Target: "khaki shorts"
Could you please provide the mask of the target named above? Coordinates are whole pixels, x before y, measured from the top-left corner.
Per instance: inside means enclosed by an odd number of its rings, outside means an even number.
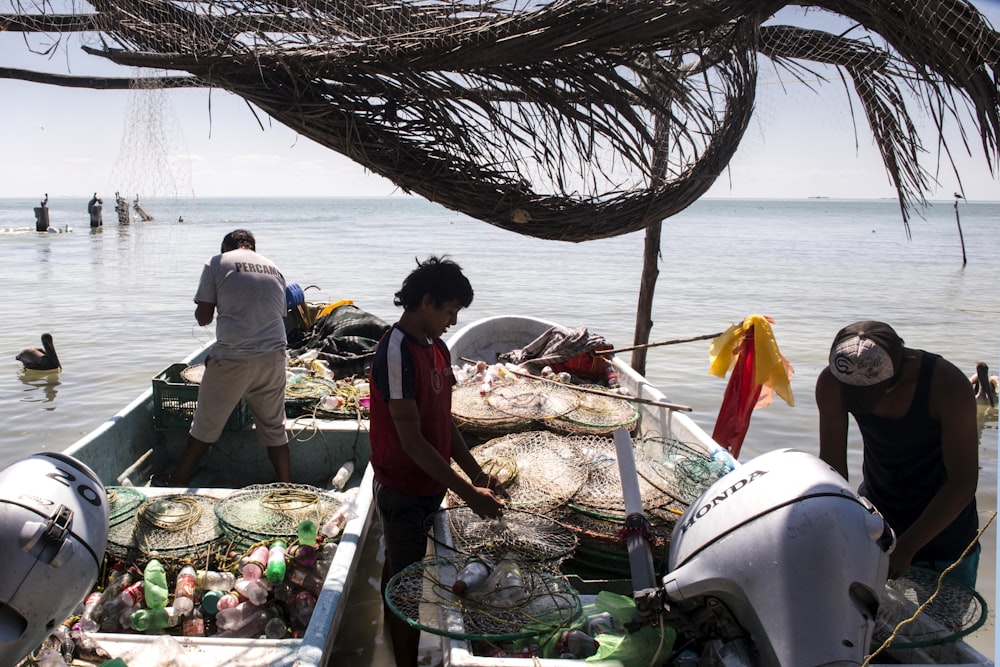
[[[257,440],[260,445],[269,447],[286,445],[288,441],[285,426],[285,411],[284,402],[286,375],[286,356],[283,349],[238,359],[208,359],[199,389],[197,406],[190,431],[192,437],[205,443],[215,443],[220,437],[226,423],[241,398],[245,398],[254,419]]]

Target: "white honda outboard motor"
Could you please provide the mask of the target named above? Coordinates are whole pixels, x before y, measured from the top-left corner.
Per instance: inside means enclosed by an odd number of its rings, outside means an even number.
[[[720,664],[801,667],[861,665],[868,651],[880,598],[887,576],[889,555],[895,543],[890,527],[867,500],[858,496],[834,469],[811,454],[785,448],[758,456],[714,483],[686,511],[674,529],[669,554],[669,573],[662,579],[669,622],[687,623],[690,631],[720,635],[715,647],[738,634],[749,635],[750,646],[730,650],[735,658]]]
[[[41,453],[19,460],[0,472],[0,648],[0,665],[14,665],[40,644],[46,636],[68,617],[95,585],[104,557],[109,525],[109,511],[106,490],[93,472],[74,458],[58,453]]]

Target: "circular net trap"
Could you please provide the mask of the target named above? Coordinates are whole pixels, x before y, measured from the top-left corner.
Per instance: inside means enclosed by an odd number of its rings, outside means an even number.
[[[508,507],[533,511],[542,514],[547,514],[566,503],[586,482],[588,473],[578,448],[571,438],[548,431],[525,431],[496,438],[472,449],[471,453],[484,471],[499,478],[510,497]],[[450,494],[449,505],[462,504],[454,494]]]
[[[181,370],[180,375],[183,379],[190,383],[200,385],[205,371],[205,364],[194,364],[196,365],[191,365]]]
[[[194,494],[175,494],[155,497],[140,504],[132,515],[109,528],[107,551],[122,560],[138,563],[150,558],[157,558],[165,561],[190,559],[195,561],[210,558],[221,541],[222,533],[215,515],[216,498]]]
[[[689,444],[674,439],[651,435],[635,441],[636,455],[636,471],[642,482],[650,485],[674,500],[669,506],[683,511],[713,483],[731,470],[727,461],[715,458]]]
[[[528,380],[522,380],[493,387],[486,395],[487,403],[499,412],[515,418],[536,421],[550,420],[564,415],[575,409],[579,403],[579,393],[568,387],[553,383],[545,383]]]
[[[560,564],[572,555],[578,541],[574,533],[551,518],[531,512],[508,509],[500,519],[481,518],[465,505],[440,509],[431,516],[427,526],[428,537],[437,544],[464,556],[480,556],[498,560],[506,554],[513,554],[517,561],[545,571],[558,572]]]
[[[300,484],[275,483],[263,485],[252,485],[233,492],[216,506],[215,513],[222,531],[237,551],[248,550],[257,543],[281,539],[287,542],[296,539],[298,523],[308,519],[320,527],[334,514],[341,504],[337,496],[316,487]]]
[[[146,496],[136,488],[131,486],[107,486],[106,490],[109,506],[109,526],[114,526],[133,517],[139,506],[146,501]]]
[[[481,393],[480,384],[473,382],[455,385],[452,391],[452,415],[458,427],[464,432],[468,432],[487,437],[523,430],[529,427],[532,421],[505,413],[493,407],[487,400],[485,394]]]
[[[978,592],[959,582],[946,578],[941,583],[941,588],[935,595],[940,573],[912,566],[903,577],[887,581],[876,618],[872,641],[872,650],[878,649],[895,631],[895,636],[886,649],[924,648],[954,642],[980,628],[987,619],[987,604]],[[927,604],[914,620],[899,626],[902,622],[912,617],[923,604]]]
[[[589,392],[576,391],[577,403],[573,409],[550,420],[543,421],[546,427],[556,431],[572,434],[609,434],[620,428],[631,431],[636,427],[639,414],[635,404],[626,399]],[[603,387],[596,386],[583,386],[584,389],[603,390]]]
[[[385,590],[385,600],[390,609],[412,627],[434,634],[459,639],[491,641],[506,641],[543,636],[569,624],[579,617],[582,609],[578,594],[565,579],[521,564],[521,582],[514,596],[510,586],[457,595],[451,591],[457,574],[464,565],[466,559],[431,558],[412,564],[391,578]]]

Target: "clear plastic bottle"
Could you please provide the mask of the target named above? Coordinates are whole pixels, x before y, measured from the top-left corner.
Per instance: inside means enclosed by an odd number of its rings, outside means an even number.
[[[234,592],[229,592],[222,595],[218,600],[216,604],[217,614],[224,610],[233,608],[241,604],[240,596]]]
[[[325,581],[325,577],[319,575],[315,570],[316,569],[296,567],[289,574],[289,581],[296,586],[317,596],[321,593]]]
[[[286,547],[284,541],[280,540],[276,540],[271,544],[269,557],[265,571],[266,578],[273,583],[279,582],[284,579],[286,571],[285,554]]]
[[[478,558],[473,558],[467,562],[457,575],[452,587],[453,594],[464,595],[479,592],[485,585],[490,576],[491,570],[489,564],[483,560]]]
[[[249,602],[244,602],[232,608],[220,609],[216,616],[216,621],[217,625],[220,630],[234,630],[240,627],[250,620],[256,612],[261,611],[262,608]]]
[[[308,591],[303,590],[296,595],[289,603],[289,615],[293,625],[302,628],[307,627],[316,605],[317,599],[315,595]]]
[[[263,605],[268,598],[270,593],[269,589],[265,583],[267,579],[257,579],[249,580],[241,578],[237,580],[234,589],[238,594],[253,604],[257,606]]]
[[[276,616],[268,620],[264,629],[264,634],[266,638],[273,639],[284,639],[288,634],[288,629],[284,620]]]
[[[79,621],[80,629],[84,632],[88,633],[97,631],[100,626],[100,619],[94,617],[97,611],[101,600],[102,594],[99,592],[92,592],[86,597],[83,612]]]
[[[131,584],[124,589],[120,595],[119,598],[125,607],[137,607],[143,604],[145,599],[144,593],[145,583],[142,579]]]
[[[525,587],[523,574],[520,567],[514,559],[508,554],[495,567],[486,585],[489,595],[489,601],[498,606],[508,608],[516,607],[526,602],[530,597]]]
[[[254,580],[262,577],[269,559],[269,548],[265,545],[258,545],[252,552],[241,568],[242,577],[247,580]]]
[[[595,654],[599,647],[598,642],[592,637],[582,630],[572,630],[563,632],[560,636],[556,644],[556,649],[560,656],[565,658],[576,659],[586,658]]]
[[[151,609],[156,609],[165,607],[168,600],[168,588],[166,576],[164,568],[161,562],[156,559],[151,559],[147,564],[144,570],[144,578],[145,584],[144,588],[145,602],[146,606]]]
[[[607,382],[607,386],[612,389],[619,388],[620,384],[619,377],[614,365],[610,362],[606,362],[604,368],[605,375]]]
[[[196,584],[197,588],[203,591],[214,590],[223,591],[223,592],[232,590],[236,578],[234,574],[230,572],[222,572],[207,570],[196,570]]]
[[[117,628],[119,615],[123,606],[121,595],[124,590],[133,583],[133,575],[131,571],[123,570],[109,582],[102,594],[99,604],[97,617],[100,621],[102,630],[109,631]]]
[[[188,615],[194,608],[194,598],[196,586],[195,577],[195,569],[190,565],[185,565],[181,569],[176,578],[174,595],[173,608],[179,615],[184,616]]]
[[[331,484],[334,489],[338,491],[343,489],[353,474],[355,466],[354,467],[354,462],[349,460],[342,465],[332,479]]]
[[[274,612],[267,608],[258,608],[248,616],[244,623],[234,628],[230,628],[219,632],[215,636],[221,638],[248,638],[257,637],[264,633],[267,624],[274,616]]]

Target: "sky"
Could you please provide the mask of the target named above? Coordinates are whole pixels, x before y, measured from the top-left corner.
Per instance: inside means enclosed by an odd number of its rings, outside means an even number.
[[[126,91],[94,91],[0,79],[0,197],[89,196],[97,190],[104,197],[123,187],[141,190],[142,196],[388,196],[402,193],[391,183],[350,160],[299,135],[256,109],[256,117],[243,99],[219,90],[177,90],[137,95]],[[729,198],[892,198],[896,197],[863,119],[856,130],[847,96],[839,81],[819,85],[819,93],[801,84],[780,85],[774,72],[763,68],[754,117],[735,158],[706,196]],[[78,37],[46,56],[30,53],[21,35],[0,32],[0,66],[78,74],[128,75],[123,71],[82,53]],[[992,174],[975,136],[971,155],[957,156],[962,190],[968,200],[1000,200],[1000,180]],[[947,166],[938,175],[940,184],[926,195],[931,199],[951,200],[960,185]],[[1000,0],[980,0],[975,3],[995,27],[1000,25]],[[0,2],[0,12],[9,11],[9,2]],[[925,164],[934,166],[933,153]]]

